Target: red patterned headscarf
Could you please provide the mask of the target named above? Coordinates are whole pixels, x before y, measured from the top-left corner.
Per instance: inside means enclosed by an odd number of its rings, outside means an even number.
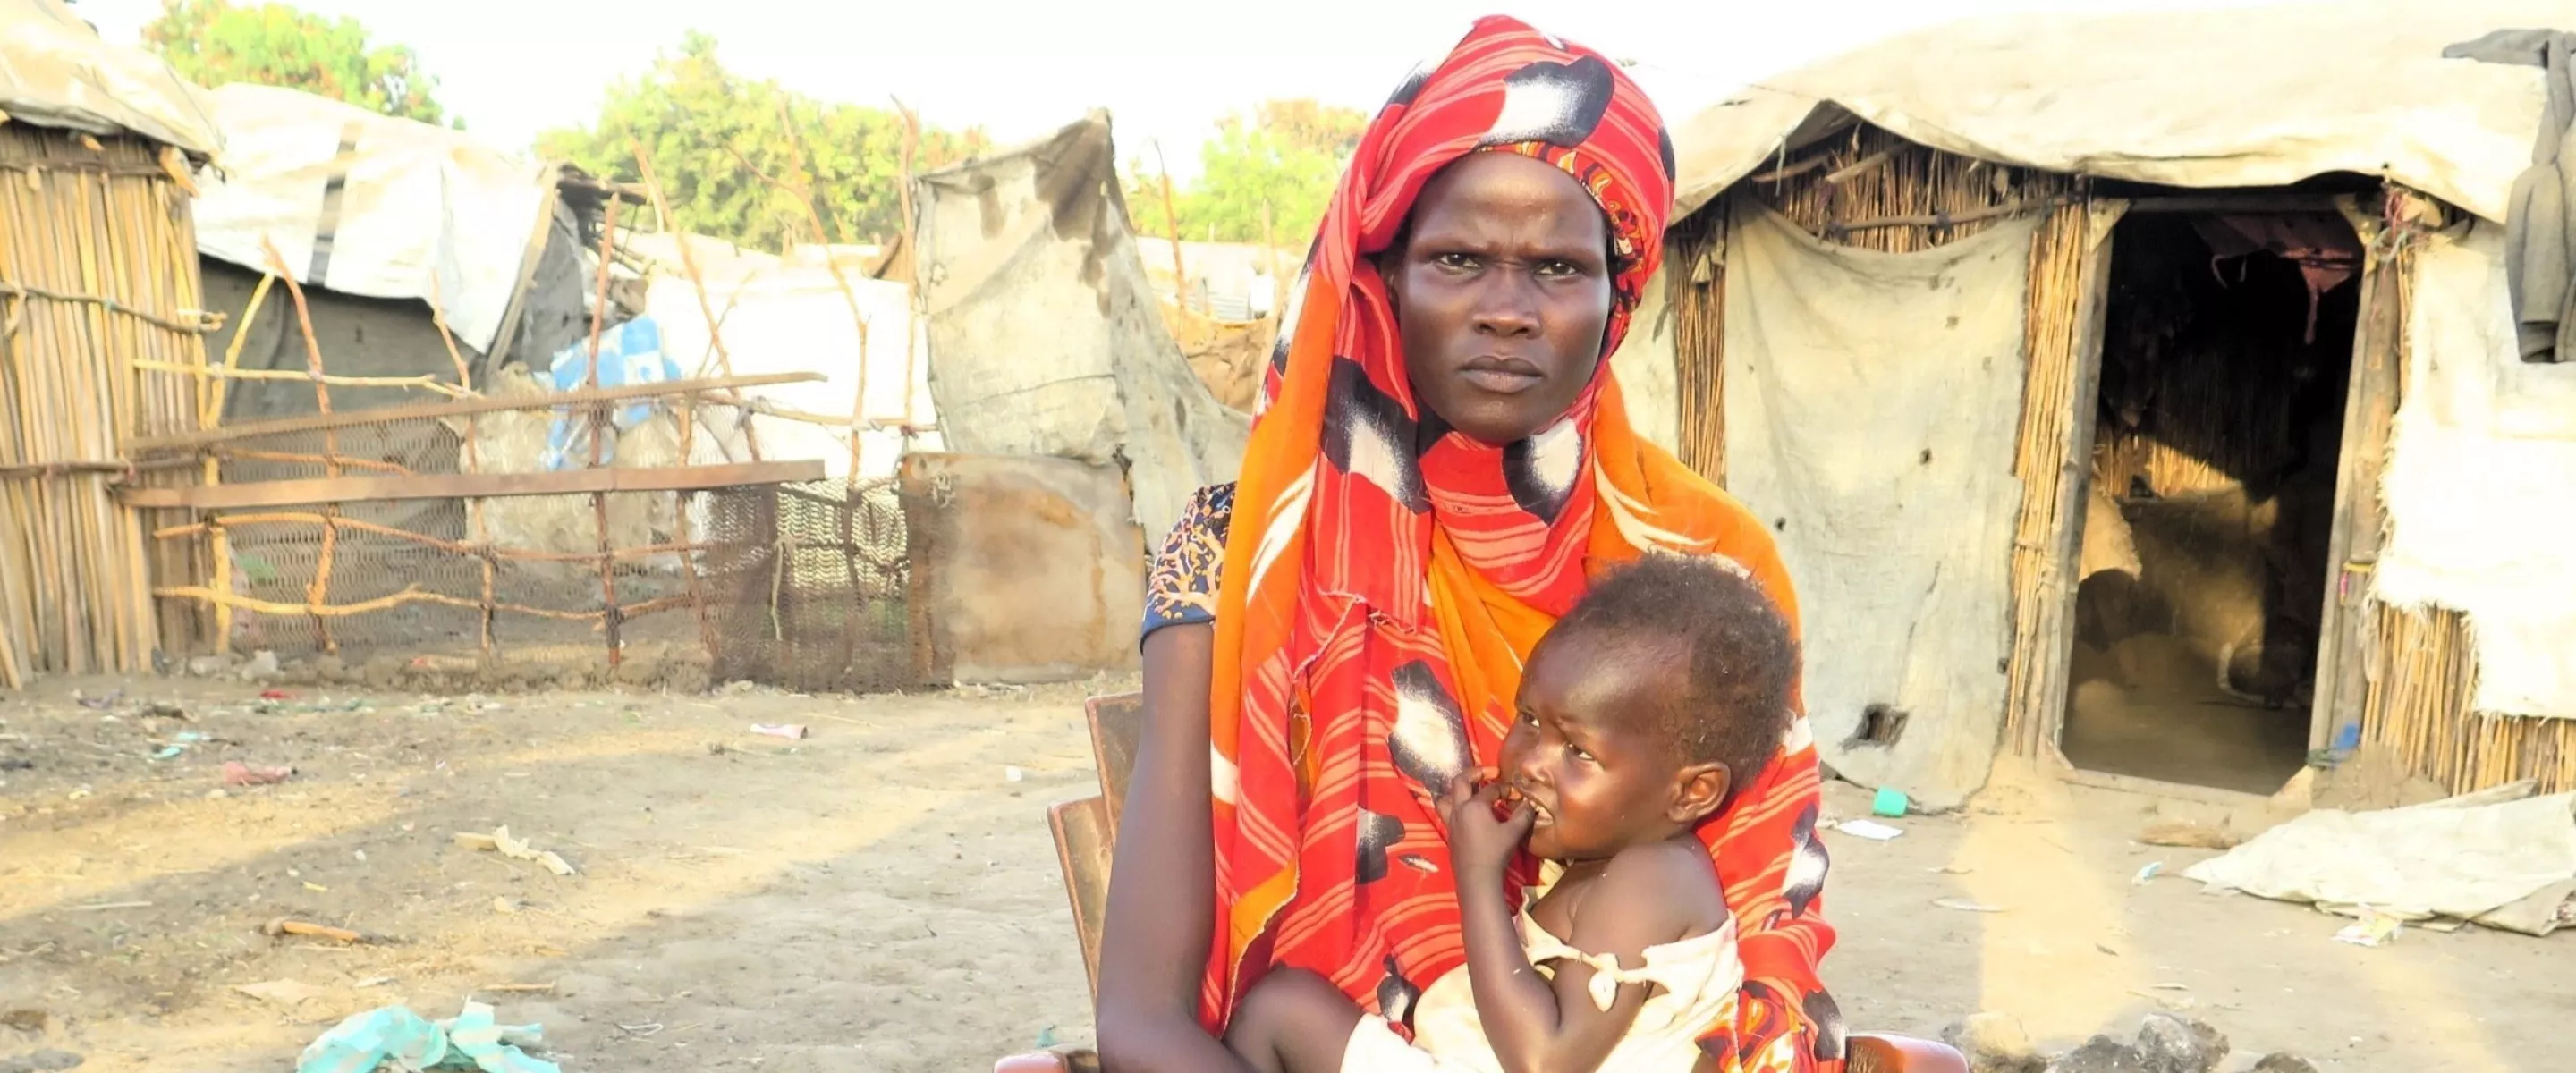
[[[1503,17],[1484,18],[1440,63],[1410,76],[1368,127],[1324,220],[1285,317],[1236,493],[1218,599],[1211,724],[1218,916],[1201,1012],[1218,1029],[1251,983],[1275,964],[1312,969],[1399,1025],[1423,987],[1464,963],[1456,901],[1431,795],[1461,771],[1494,762],[1509,726],[1523,659],[1599,571],[1651,551],[1717,556],[1757,579],[1796,623],[1796,601],[1767,529],[1733,500],[1632,431],[1608,364],[1660,259],[1674,176],[1674,153],[1659,116],[1639,89],[1604,57]],[[1475,151],[1517,152],[1561,168],[1602,207],[1613,242],[1613,306],[1596,373],[1563,417],[1531,438],[1498,448],[1449,430],[1414,398],[1386,285],[1367,259],[1393,245],[1425,184],[1445,166]],[[1779,758],[1701,829],[1734,915],[1747,977],[1735,1017],[1704,1032],[1701,1043],[1729,1069],[1802,1071],[1840,1066],[1840,1020],[1815,971],[1833,936],[1817,911],[1825,860],[1815,836],[1818,770],[1802,717]]]

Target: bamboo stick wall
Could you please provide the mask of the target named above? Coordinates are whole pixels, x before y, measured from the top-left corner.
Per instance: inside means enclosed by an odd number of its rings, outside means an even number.
[[[87,673],[146,669],[156,648],[168,646],[150,592],[152,562],[181,577],[193,573],[185,552],[151,548],[142,533],[147,520],[117,505],[110,484],[125,477],[119,446],[127,436],[198,428],[196,384],[188,378],[143,374],[135,362],[201,367],[212,319],[203,314],[185,164],[175,150],[128,138],[105,139],[15,123],[0,123],[0,678],[13,687],[35,672]],[[134,476],[136,484],[177,484],[188,475],[165,470]]]

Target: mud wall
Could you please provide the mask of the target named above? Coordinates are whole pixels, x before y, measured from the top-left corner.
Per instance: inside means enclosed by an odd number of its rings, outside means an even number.
[[[905,456],[899,478],[913,561],[911,610],[924,683],[1022,683],[1076,680],[1137,666],[1146,561],[1142,530],[1132,519],[1127,483],[1116,468],[1046,457],[918,453]]]

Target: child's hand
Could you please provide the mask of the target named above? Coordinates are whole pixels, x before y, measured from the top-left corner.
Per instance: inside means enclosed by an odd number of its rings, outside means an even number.
[[[1526,801],[1514,799],[1507,812],[1498,817],[1497,802],[1502,792],[1501,783],[1464,777],[1454,780],[1438,804],[1447,829],[1452,871],[1462,878],[1500,875],[1526,839],[1535,815]]]

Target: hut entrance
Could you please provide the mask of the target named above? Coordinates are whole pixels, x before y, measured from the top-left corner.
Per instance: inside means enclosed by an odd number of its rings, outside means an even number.
[[[2134,211],[2115,231],[2095,436],[2082,547],[2062,751],[2080,769],[2270,794],[2303,765],[2307,747],[2349,367],[2358,309],[2360,246],[2350,226],[2333,213],[2204,214]]]

